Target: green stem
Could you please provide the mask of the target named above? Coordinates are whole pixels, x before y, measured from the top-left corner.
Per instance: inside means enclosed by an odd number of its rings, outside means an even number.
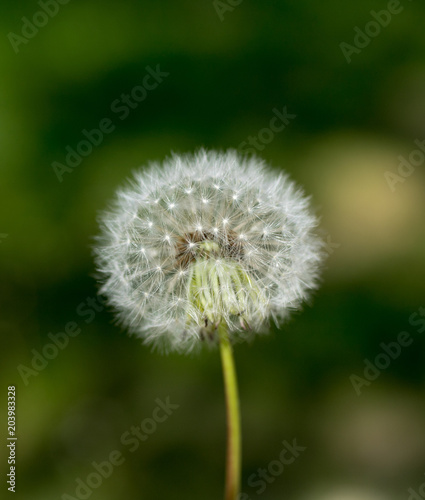
[[[226,399],[227,427],[227,448],[226,473],[225,500],[235,500],[239,497],[241,478],[241,438],[240,423],[239,402],[237,381],[232,348],[229,339],[226,324],[220,324],[218,330],[219,330],[220,348]]]

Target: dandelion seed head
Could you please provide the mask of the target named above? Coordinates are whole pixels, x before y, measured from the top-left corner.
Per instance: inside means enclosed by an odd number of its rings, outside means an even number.
[[[323,245],[315,233],[317,222],[302,191],[284,174],[277,174],[257,158],[245,158],[233,151],[222,153],[201,151],[193,155],[173,156],[160,164],[154,163],[136,173],[131,183],[119,191],[111,208],[100,216],[101,231],[95,248],[96,260],[101,282],[101,291],[116,310],[119,321],[133,333],[166,350],[190,351],[202,343],[201,339],[207,327],[212,333],[220,321],[226,323],[232,340],[247,339],[255,332],[267,331],[270,318],[279,323],[300,306],[317,284]]]

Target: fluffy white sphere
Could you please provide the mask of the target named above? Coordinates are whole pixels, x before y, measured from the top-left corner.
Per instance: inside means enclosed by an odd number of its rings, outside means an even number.
[[[264,331],[270,317],[278,322],[299,306],[316,286],[319,265],[322,255],[322,241],[313,234],[318,221],[310,210],[308,200],[288,177],[269,170],[259,158],[245,158],[233,151],[223,153],[201,151],[194,155],[181,156],[175,155],[160,164],[155,163],[136,173],[129,185],[119,191],[112,208],[101,215],[101,231],[95,251],[98,269],[102,283],[101,291],[117,311],[118,319],[133,333],[162,348],[189,351],[205,337],[214,338],[216,325],[226,322],[232,340],[248,338],[250,332]]]

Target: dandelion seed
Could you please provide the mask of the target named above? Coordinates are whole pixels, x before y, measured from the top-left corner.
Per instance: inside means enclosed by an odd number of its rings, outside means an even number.
[[[245,159],[233,151],[222,153],[201,151],[194,155],[170,157],[161,165],[155,164],[137,173],[133,182],[120,191],[111,209],[101,215],[101,231],[95,251],[98,268],[102,276],[101,292],[117,310],[118,318],[133,333],[166,350],[172,349],[187,352],[202,344],[201,338],[213,338],[218,324],[226,324],[231,341],[247,339],[255,332],[266,331],[271,317],[279,323],[300,306],[317,284],[318,270],[322,255],[322,241],[314,234],[317,221],[310,211],[308,200],[286,175],[273,172],[258,158]]]

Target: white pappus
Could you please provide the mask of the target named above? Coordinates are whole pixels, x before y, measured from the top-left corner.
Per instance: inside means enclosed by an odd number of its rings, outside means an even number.
[[[316,286],[322,254],[322,241],[315,233],[317,219],[310,210],[309,201],[298,187],[284,174],[271,170],[258,158],[241,156],[236,151],[218,152],[202,150],[192,155],[173,155],[161,164],[154,163],[136,173],[128,185],[119,190],[112,206],[100,216],[101,231],[95,249],[97,268],[102,285],[100,291],[117,311],[118,320],[133,333],[164,350],[190,351],[206,338],[214,339],[218,323],[225,322],[232,341],[248,338],[253,332],[266,332],[270,317],[278,323],[299,306]]]

